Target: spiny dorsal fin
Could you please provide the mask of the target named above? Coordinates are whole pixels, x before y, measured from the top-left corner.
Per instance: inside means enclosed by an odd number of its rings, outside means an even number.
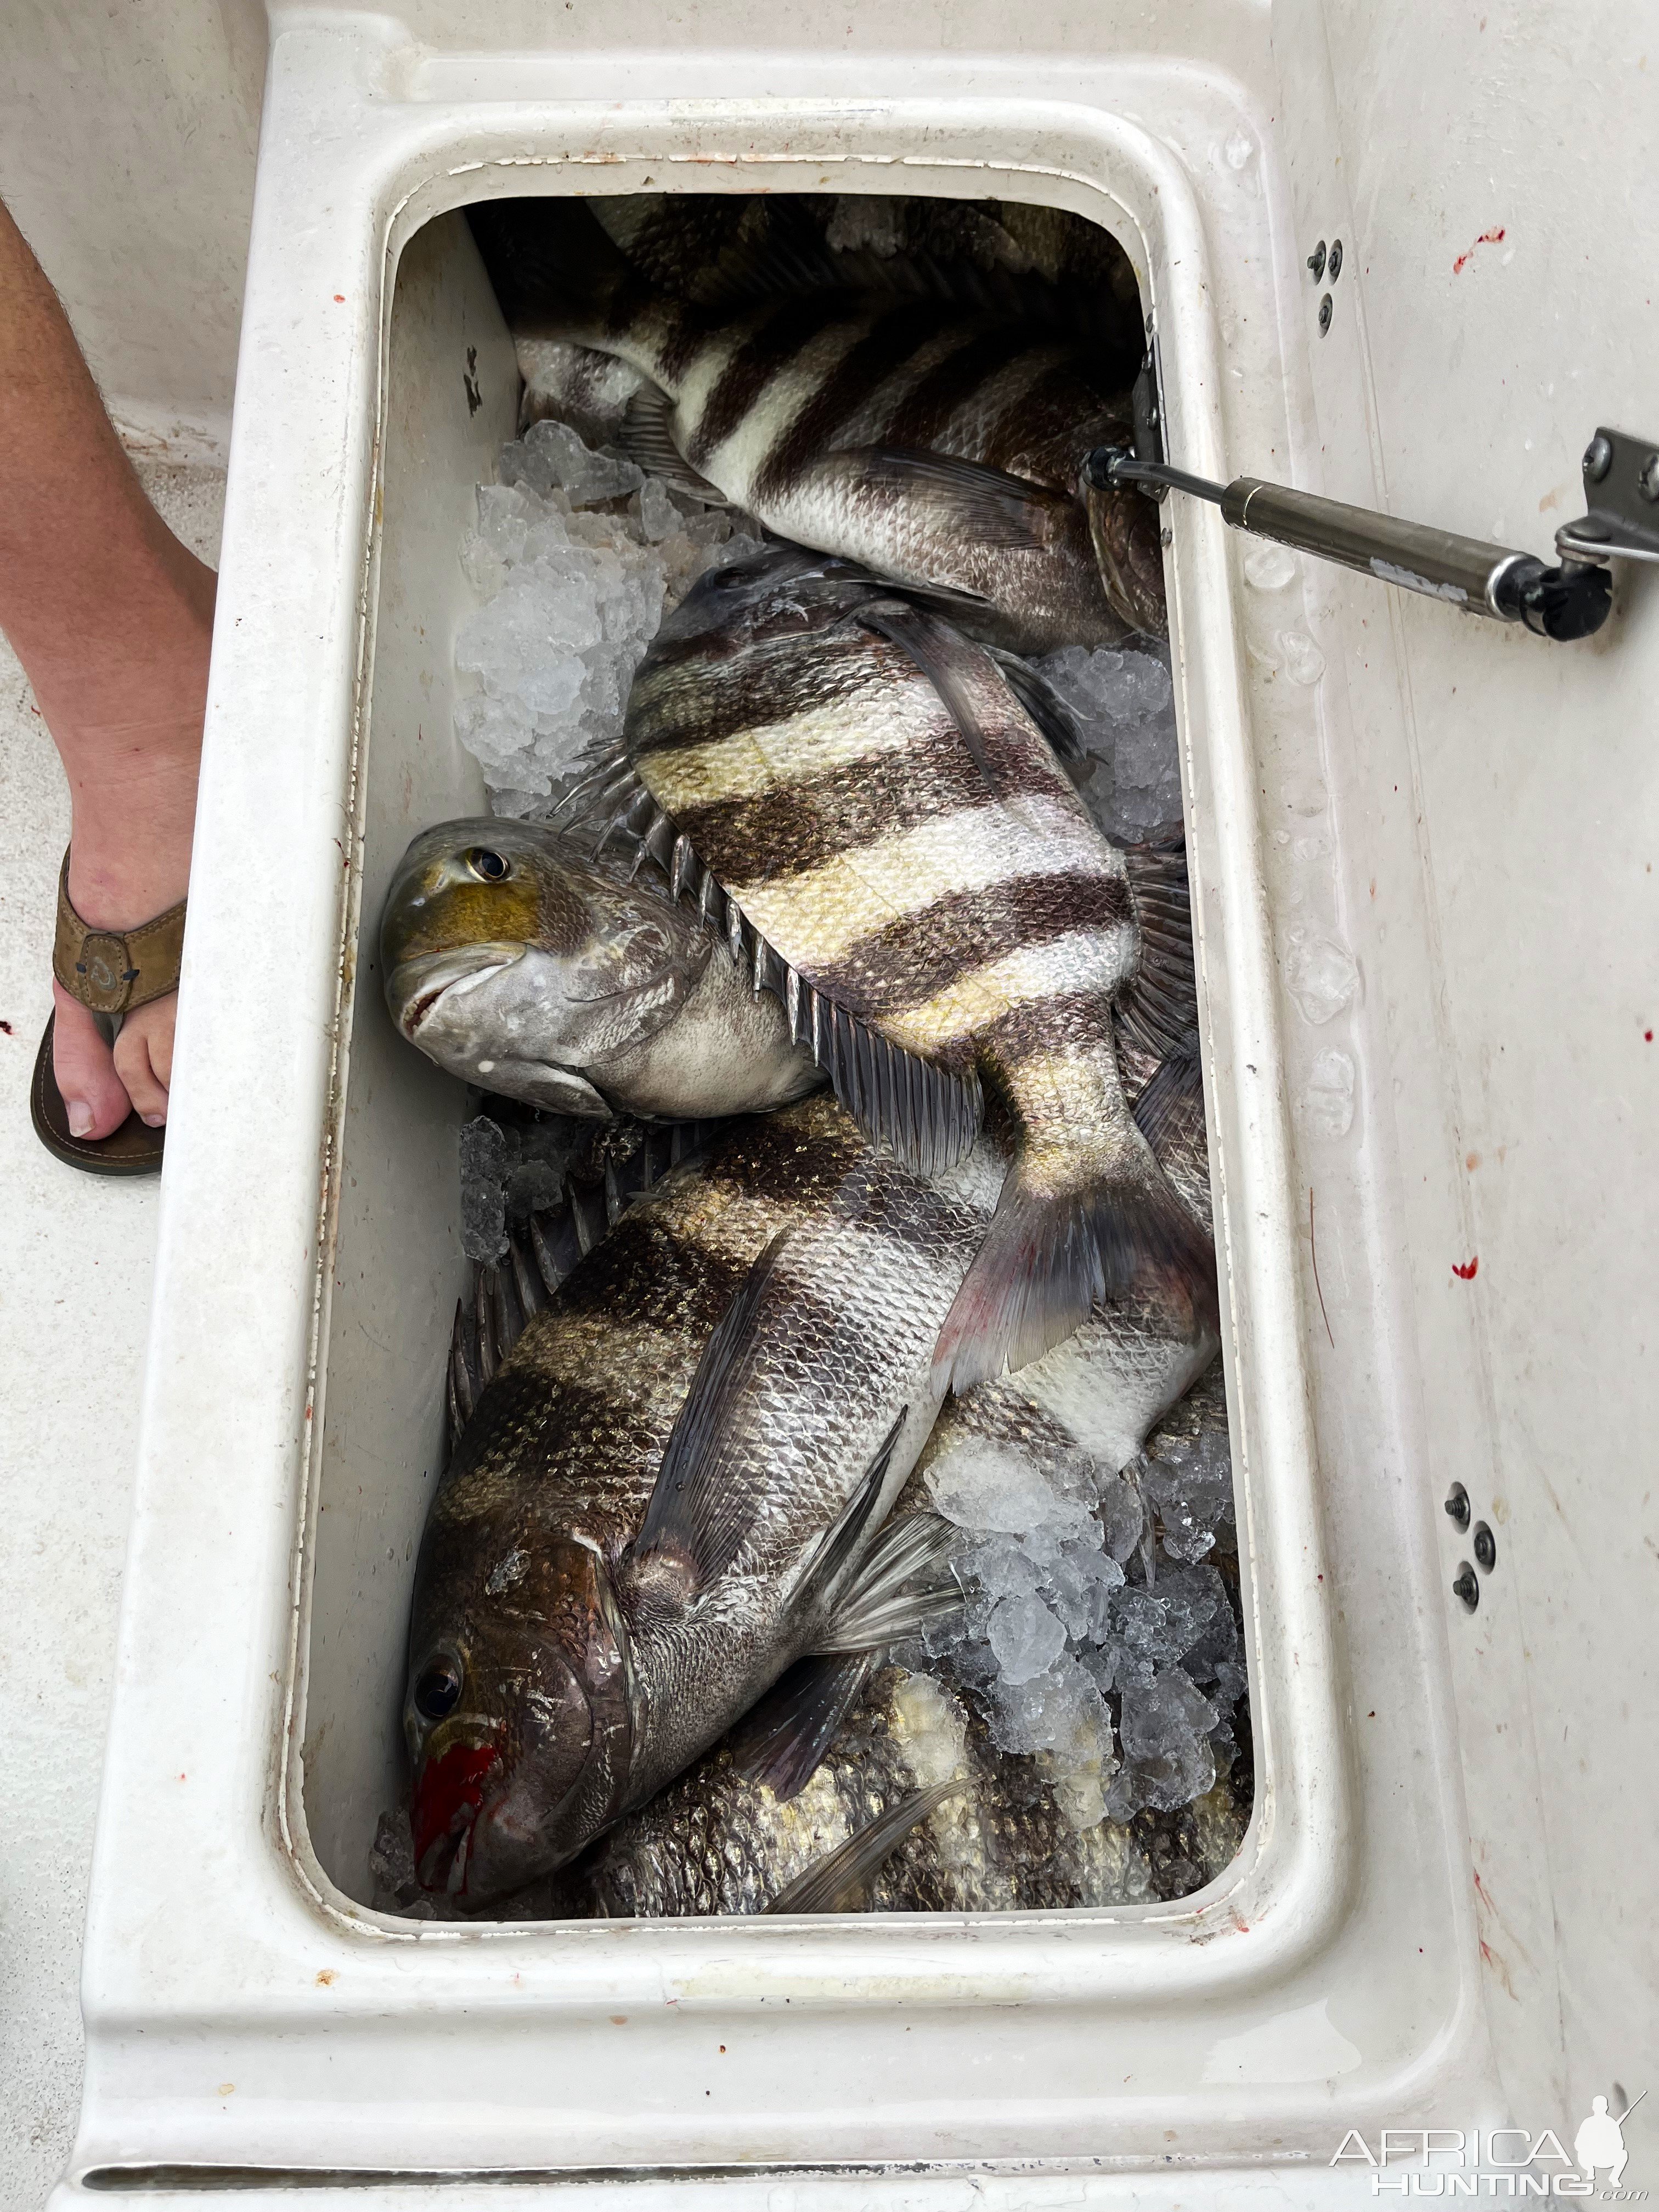
[[[952,1779],[905,1796],[791,1883],[762,1910],[769,1916],[854,1911],[862,1909],[870,1886],[884,1862],[905,1837],[945,1799],[968,1787],[966,1781]]]
[[[619,1163],[607,1156],[601,1182],[591,1185],[568,1176],[557,1204],[535,1211],[500,1260],[475,1267],[468,1297],[458,1302],[447,1369],[447,1449],[452,1457],[486,1387],[514,1346],[531,1317],[544,1307],[580,1261],[634,1202],[673,1167],[695,1156],[720,1124],[702,1120],[647,1128],[634,1151]]]
[[[792,1042],[807,1045],[840,1101],[868,1137],[926,1175],[944,1172],[970,1150],[981,1127],[983,1098],[976,1074],[947,1070],[902,1051],[849,1011],[816,991],[760,933],[655,802],[634,768],[618,764],[613,753],[598,766],[582,793],[574,790],[563,804],[573,810],[572,827],[599,832],[596,854],[614,836],[635,843],[637,866],[649,857],[671,888],[675,883],[755,986],[780,998],[790,1017]]]

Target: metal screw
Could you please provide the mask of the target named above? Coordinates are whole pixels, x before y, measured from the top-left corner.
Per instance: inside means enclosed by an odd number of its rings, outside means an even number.
[[[1322,336],[1328,333],[1331,324],[1334,308],[1331,295],[1328,292],[1322,297],[1320,304],[1318,318],[1319,326]]]
[[[1325,241],[1322,239],[1318,243],[1313,253],[1308,258],[1306,264],[1316,283],[1322,279],[1326,267],[1327,252]]]
[[[1589,482],[1599,483],[1606,477],[1611,465],[1613,453],[1610,440],[1598,432],[1584,452],[1583,465],[1584,477]]]
[[[1444,1510],[1460,1530],[1468,1530],[1471,1516],[1470,1501],[1465,1486],[1460,1482],[1455,1482],[1444,1502]]]
[[[1638,488],[1643,496],[1650,502],[1659,502],[1659,453],[1649,456],[1638,476]]]
[[[1473,1569],[1468,1561],[1460,1562],[1459,1571],[1451,1586],[1453,1593],[1460,1599],[1467,1610],[1471,1613],[1477,1609],[1480,1601],[1480,1586]]]
[[[1343,264],[1343,246],[1340,239],[1332,242],[1328,259],[1328,281],[1334,284],[1339,278]]]
[[[1476,1562],[1483,1571],[1491,1572],[1495,1565],[1496,1554],[1495,1537],[1489,1525],[1483,1522],[1475,1525],[1473,1534],[1472,1543]]]

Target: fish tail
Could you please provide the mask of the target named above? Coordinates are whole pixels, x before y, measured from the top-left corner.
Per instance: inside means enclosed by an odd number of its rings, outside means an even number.
[[[668,365],[689,333],[690,319],[685,310],[662,297],[630,263],[583,200],[544,198],[483,202],[468,209],[466,216],[509,327],[516,337],[561,337],[617,356],[664,384]]]
[[[1123,1097],[1114,1060],[1079,1054],[1052,1055],[1005,1073],[1005,1105],[1015,1128],[1016,1151],[991,1225],[945,1319],[935,1352],[935,1382],[958,1393],[1035,1359],[1079,1328],[1100,1300],[1133,1292],[1155,1299],[1194,1340],[1219,1327],[1214,1251],[1208,1233],[1166,1181]]]

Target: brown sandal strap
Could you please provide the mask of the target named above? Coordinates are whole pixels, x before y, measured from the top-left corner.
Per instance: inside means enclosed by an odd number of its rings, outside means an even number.
[[[66,850],[60,874],[53,965],[54,977],[66,992],[96,1013],[123,1015],[177,988],[179,976],[186,903],[184,900],[147,922],[124,932],[94,928],[86,923],[71,905],[67,889],[70,856]]]

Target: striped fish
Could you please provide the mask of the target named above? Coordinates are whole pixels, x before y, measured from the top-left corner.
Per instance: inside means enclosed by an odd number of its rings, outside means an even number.
[[[1112,1821],[1083,1827],[1064,1810],[1065,1782],[1053,1763],[1000,1749],[935,1635],[923,1678],[884,1667],[875,1651],[795,1668],[714,1747],[654,1798],[612,1825],[594,1852],[513,1903],[515,1917],[649,1917],[806,1909],[793,1886],[822,1882],[825,1866],[844,1852],[869,1876],[897,1845],[878,1825],[891,1807],[908,1828],[927,1808],[911,1793],[958,1778],[963,1801],[924,1830],[878,1887],[874,1909],[982,1911],[1110,1905],[1145,1892],[1146,1869],[1127,1829]],[[1056,1488],[1056,1471],[1085,1455],[1104,1480],[1155,1440],[1227,1427],[1212,1335],[1192,1340],[1158,1307],[1133,1296],[1098,1306],[1080,1330],[1036,1363],[945,1404],[887,1525],[932,1508],[929,1474],[976,1442],[1030,1469],[1035,1484]],[[459,1316],[449,1389],[462,1373],[462,1405],[510,1349],[531,1314],[590,1247],[569,1224],[573,1202],[532,1222],[528,1247],[478,1273],[471,1311]],[[1206,1844],[1196,1875],[1177,1864],[1176,1894],[1218,1872],[1236,1852],[1249,1810],[1237,1777],[1223,1771],[1215,1796],[1192,1808]],[[1194,1213],[1208,1218],[1201,1100],[1182,1089],[1193,1121],[1171,1123],[1168,1141],[1190,1153]],[[657,1132],[635,1175],[666,1171],[669,1139]],[[396,1906],[406,1909],[420,1894],[407,1859]],[[975,1180],[964,1200],[988,1209],[992,1193]],[[1115,1534],[1115,1556],[1124,1559],[1137,1536]],[[1170,1842],[1187,1833],[1184,1814],[1170,1823]],[[611,1231],[624,1215],[618,1197],[608,1215]],[[854,1909],[840,1897],[821,1909]]]
[[[1085,456],[1131,435],[1129,398],[1093,374],[1090,348],[1009,315],[965,313],[948,301],[818,288],[783,291],[744,311],[719,318],[650,286],[579,204],[544,200],[492,203],[473,210],[472,224],[516,336],[572,338],[626,362],[651,380],[630,404],[625,439],[640,465],[690,490],[729,500],[795,543],[857,561],[908,586],[947,596],[955,619],[987,640],[1024,652],[1117,642],[1131,632],[1166,629],[1157,507],[1138,494],[1079,485]]]
[[[1141,1280],[1213,1322],[1215,1266],[1208,1238],[1176,1200],[1126,1103],[1114,1038],[1114,1000],[1139,1000],[1138,1034],[1158,1036],[1163,974],[1146,963],[1127,860],[1097,831],[1032,713],[1054,708],[1036,680],[846,565],[784,547],[704,578],[665,624],[635,679],[621,754],[601,764],[584,795],[596,818],[630,832],[725,926],[733,953],[784,1000],[791,1021],[864,1129],[929,1171],[960,1155],[989,1108],[1011,1136],[1014,1158],[995,1220],[940,1336],[941,1379],[958,1390],[1035,1358],[1076,1328],[1100,1296]]]
[[[824,1700],[839,1696],[836,1657],[904,1636],[957,1601],[938,1566],[949,1531],[912,1516],[891,1534],[883,1525],[938,1412],[933,1345],[994,1202],[998,1164],[977,1151],[942,1188],[871,1148],[842,1110],[823,1093],[769,1117],[732,1124],[629,1208],[537,1310],[482,1389],[430,1510],[417,1563],[404,1718],[414,1770],[413,1838],[421,1880],[465,1908],[509,1893],[562,1866],[696,1758],[796,1662],[819,1655]],[[527,1261],[514,1269],[515,1295],[538,1304]]]

